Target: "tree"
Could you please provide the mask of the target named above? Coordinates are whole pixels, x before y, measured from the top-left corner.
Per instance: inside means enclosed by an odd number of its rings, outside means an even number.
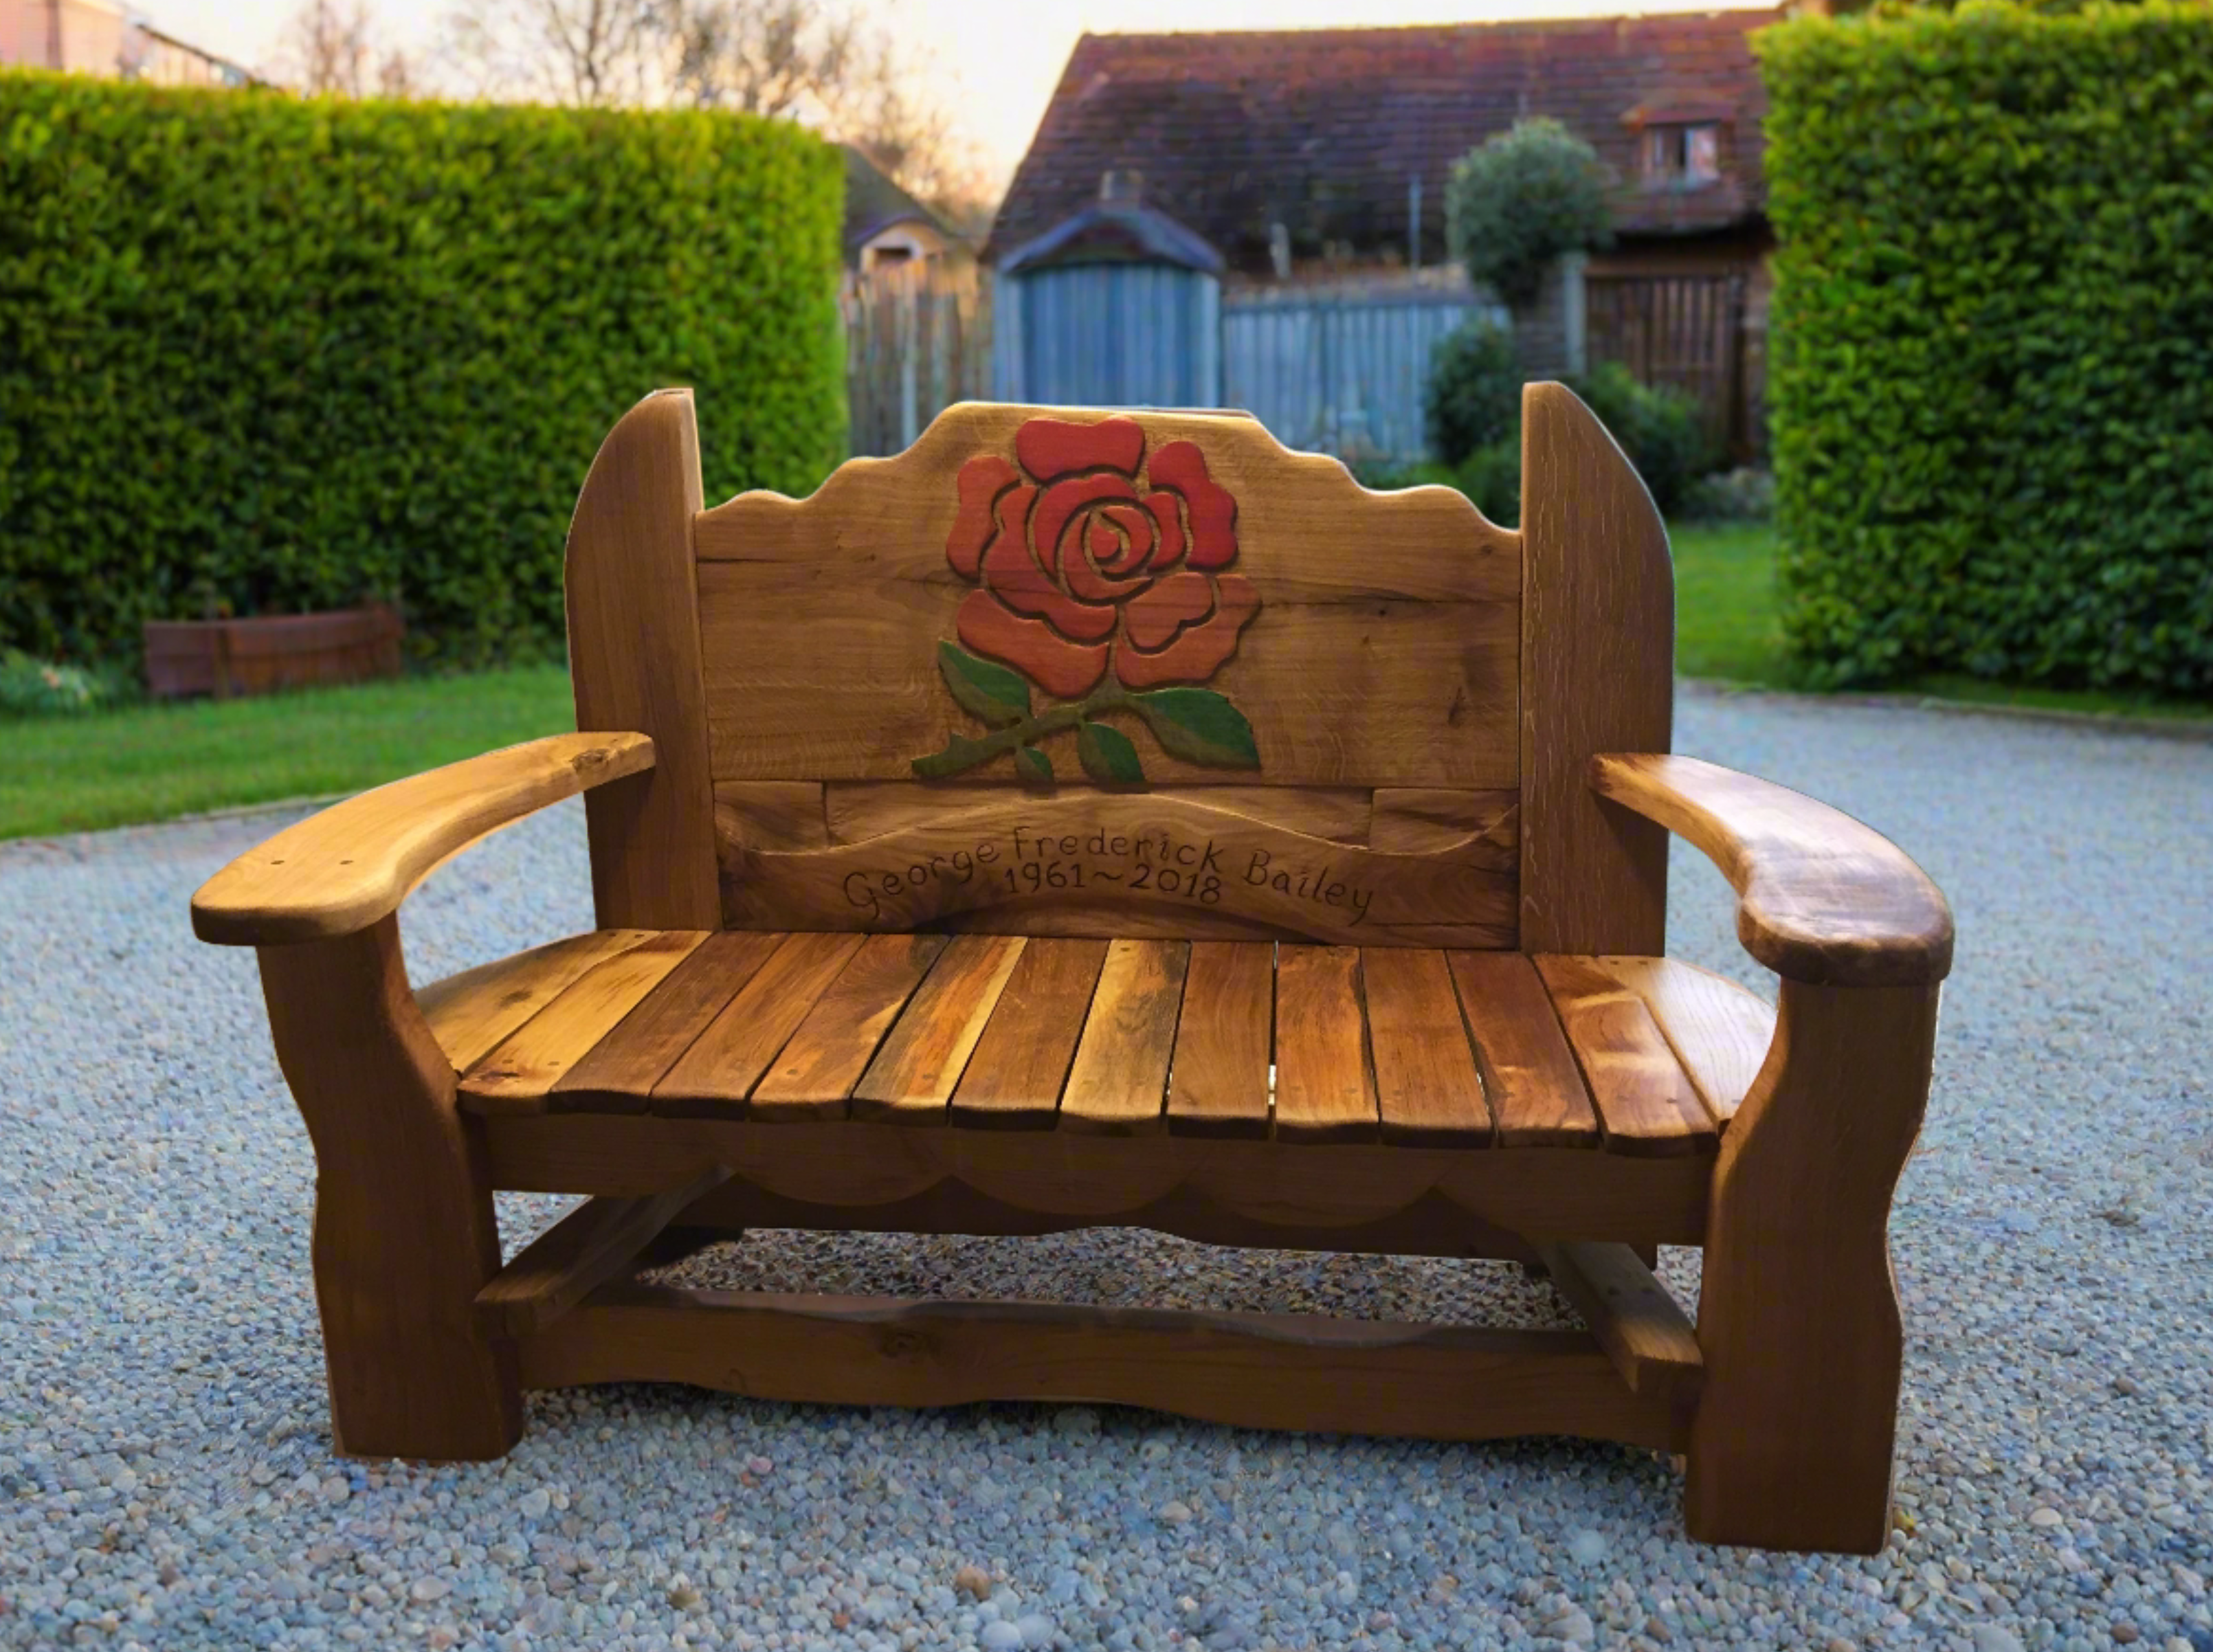
[[[442,54],[480,98],[523,97],[576,106],[603,106],[663,101],[653,94],[664,38],[661,6],[654,0],[469,0],[446,17]]]
[[[408,97],[424,90],[422,69],[405,49],[383,40],[368,0],[304,0],[285,24],[269,73],[271,78],[310,95]]]
[[[1510,307],[1526,307],[1538,297],[1546,272],[1561,255],[1605,246],[1611,238],[1606,174],[1593,149],[1554,119],[1539,117],[1519,120],[1509,131],[1494,136],[1456,161],[1448,177],[1446,198],[1448,246],[1473,280],[1493,290]]]

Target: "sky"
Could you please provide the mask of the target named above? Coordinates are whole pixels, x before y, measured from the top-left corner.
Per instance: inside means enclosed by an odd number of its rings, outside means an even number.
[[[1514,18],[1716,9],[1711,0],[880,0],[878,13],[895,30],[924,50],[1000,178],[1009,175],[1027,147],[1078,37],[1084,33],[1362,26],[1418,22],[1491,21]],[[131,0],[162,30],[217,54],[254,66],[265,64],[297,0]],[[412,45],[424,44],[454,0],[370,0],[392,38]]]

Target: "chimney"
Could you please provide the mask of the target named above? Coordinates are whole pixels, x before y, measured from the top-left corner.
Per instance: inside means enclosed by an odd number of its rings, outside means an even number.
[[[1137,204],[1140,199],[1143,187],[1143,173],[1136,168],[1111,168],[1101,173],[1099,187],[1099,199],[1103,204]]]

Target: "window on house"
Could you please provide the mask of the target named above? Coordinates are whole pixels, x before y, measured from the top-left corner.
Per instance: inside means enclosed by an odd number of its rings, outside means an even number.
[[[1720,175],[1719,126],[1714,123],[1661,125],[1647,127],[1643,134],[1643,173],[1648,181],[1687,186],[1716,182]]]

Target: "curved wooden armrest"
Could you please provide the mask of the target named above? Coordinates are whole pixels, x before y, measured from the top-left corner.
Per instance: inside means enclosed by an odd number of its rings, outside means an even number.
[[[192,905],[194,932],[202,940],[220,944],[267,945],[326,939],[358,932],[393,912],[422,879],[454,853],[502,826],[595,785],[649,769],[655,761],[654,742],[642,733],[557,735],[452,764],[347,798],[276,835],[217,873],[196,893]]]
[[[1661,754],[1600,754],[1591,759],[1589,783],[1600,796],[1645,816],[1686,839],[1716,863],[1739,894],[1738,933],[1748,952],[1784,978],[1815,985],[1876,986],[1933,984],[1949,973],[1954,944],[1954,920],[1944,897],[1913,861],[1881,835],[1843,813],[1785,788],[1696,759]]]

